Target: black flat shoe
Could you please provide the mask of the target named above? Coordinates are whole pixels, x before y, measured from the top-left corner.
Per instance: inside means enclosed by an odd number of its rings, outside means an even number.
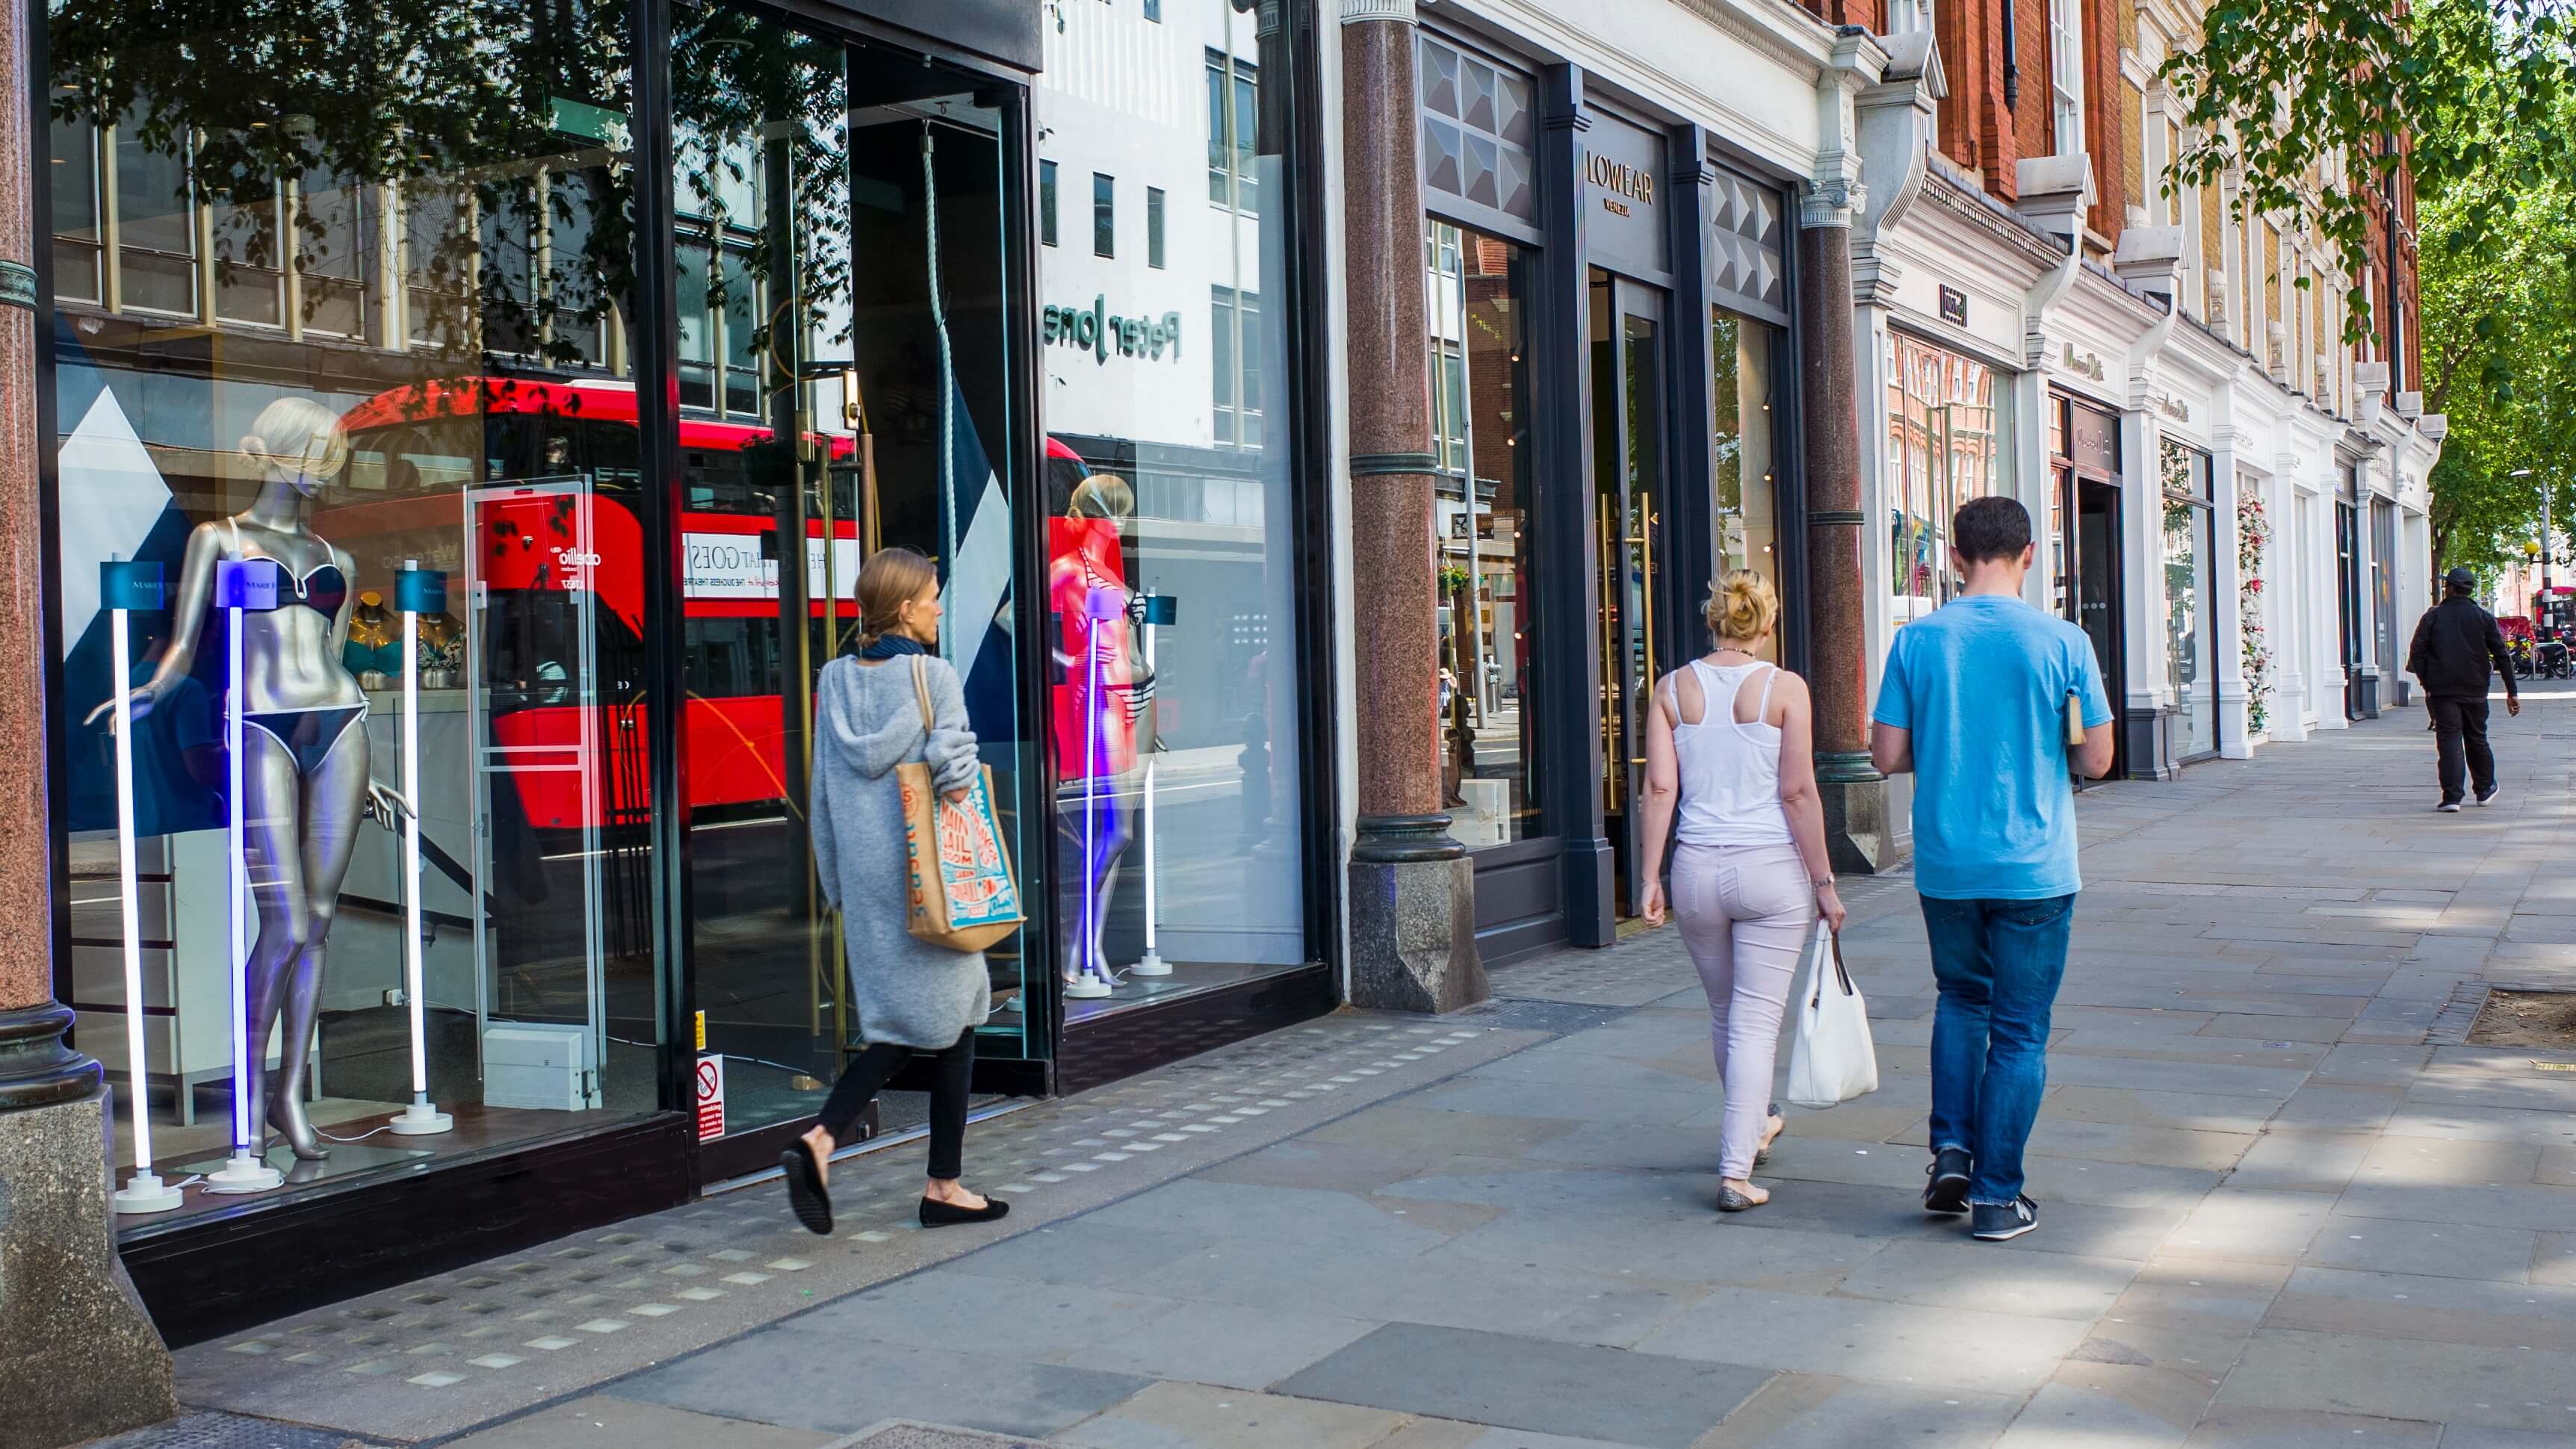
[[[922,1227],[931,1228],[999,1220],[1008,1215],[1009,1203],[987,1196],[985,1206],[979,1209],[969,1209],[925,1197],[919,1205],[919,1220]]]
[[[1768,1119],[1781,1122],[1781,1126],[1768,1137],[1757,1151],[1754,1161],[1755,1167],[1766,1166],[1772,1155],[1772,1147],[1779,1137],[1785,1134],[1787,1124],[1785,1118],[1778,1112],[1776,1102],[1769,1107]]]
[[[1743,1212],[1764,1205],[1767,1199],[1758,1201],[1730,1187],[1721,1186],[1718,1191],[1715,1205],[1720,1212],[1729,1213]]]
[[[833,1230],[833,1214],[829,1198],[811,1150],[800,1142],[783,1151],[780,1161],[793,1213],[801,1225],[814,1234],[828,1236]]]

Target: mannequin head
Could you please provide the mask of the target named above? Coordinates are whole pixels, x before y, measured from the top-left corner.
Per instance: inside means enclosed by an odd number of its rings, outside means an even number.
[[[1068,507],[1068,515],[1074,518],[1104,519],[1110,521],[1114,528],[1133,515],[1135,502],[1132,486],[1113,474],[1099,473],[1085,478],[1073,491]]]
[[[285,481],[309,499],[345,468],[349,451],[346,436],[336,416],[316,402],[299,396],[278,399],[263,409],[240,445],[241,454],[260,470],[264,481]]]
[[[927,646],[937,646],[939,620],[942,613],[936,569],[925,556],[909,548],[897,546],[881,549],[866,560],[854,588],[861,616],[858,643],[862,649],[889,635],[908,638]]]

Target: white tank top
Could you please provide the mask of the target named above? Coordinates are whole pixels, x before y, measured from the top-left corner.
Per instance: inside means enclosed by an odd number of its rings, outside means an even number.
[[[1780,798],[1779,767],[1782,731],[1763,720],[1777,669],[1764,662],[1719,667],[1695,659],[1689,663],[1704,698],[1699,723],[1676,722],[1674,733],[1681,787],[1677,841],[1687,845],[1718,846],[1775,845],[1793,841]],[[1736,696],[1757,670],[1763,673],[1762,693],[1752,723],[1739,723],[1735,717]]]

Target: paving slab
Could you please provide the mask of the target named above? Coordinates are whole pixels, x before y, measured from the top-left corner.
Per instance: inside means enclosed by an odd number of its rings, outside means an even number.
[[[1158,1383],[1111,1409],[1056,1435],[1053,1442],[1099,1449],[1323,1449],[1364,1449],[1382,1442],[1404,1423],[1404,1415],[1326,1402],[1181,1383]]]
[[[1994,1393],[2027,1393],[2047,1378],[2087,1334],[2083,1323],[1830,1296],[1723,1287],[1639,1346],[1648,1353],[1913,1386],[1953,1386]]]
[[[1280,1386],[1283,1393],[1546,1433],[1593,1438],[1657,1449],[1687,1449],[1760,1388],[1769,1375],[1749,1369],[1725,1369],[1656,1354],[1558,1344],[1500,1334],[1392,1323]]]

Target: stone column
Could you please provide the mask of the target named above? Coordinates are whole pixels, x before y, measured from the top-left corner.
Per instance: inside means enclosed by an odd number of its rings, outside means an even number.
[[[1414,1011],[1449,1011],[1483,999],[1489,993],[1474,939],[1474,869],[1440,809],[1437,706],[1436,584],[1432,553],[1434,459],[1427,388],[1428,342],[1418,166],[1413,0],[1341,0],[1347,392],[1352,510],[1351,532],[1359,819],[1350,861],[1351,997],[1356,1005]]]
[[[13,742],[0,756],[0,1404],[0,1449],[47,1449],[158,1421],[174,1413],[170,1361],[115,1253],[108,1202],[109,1098],[99,1065],[65,1045],[73,1013],[52,998],[51,856],[46,768],[47,717],[39,453],[34,202],[35,177],[27,5],[0,8],[0,671],[0,738]]]
[[[1800,366],[1807,522],[1807,601],[1816,766],[1833,869],[1870,874],[1894,861],[1887,782],[1871,764],[1868,751],[1866,672],[1870,646],[1862,566],[1861,456],[1855,391],[1854,314],[1849,238],[1857,186],[1833,178],[1801,188],[1798,303],[1804,335]]]

